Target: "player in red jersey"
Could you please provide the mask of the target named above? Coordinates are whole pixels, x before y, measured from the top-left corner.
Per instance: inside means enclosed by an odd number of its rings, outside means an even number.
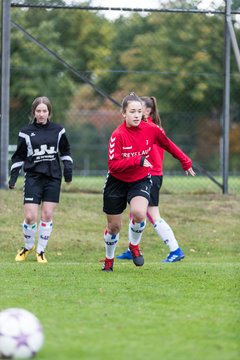
[[[147,212],[147,216],[157,234],[169,248],[169,254],[167,258],[162,262],[174,262],[182,260],[185,256],[183,252],[179,246],[177,241],[171,228],[163,218],[161,217],[159,209],[159,193],[162,185],[163,177],[163,171],[164,149],[157,144],[154,144],[149,159],[150,163],[154,166],[149,171],[151,175],[152,185],[150,193],[150,199],[148,208]],[[154,97],[141,97],[143,108],[143,118],[146,122],[153,123],[161,127],[161,120],[159,114],[156,98]],[[132,255],[129,248],[116,258],[123,260],[132,260]],[[130,215],[131,218],[131,212]]]
[[[152,150],[153,145],[157,144],[170,153],[179,160],[186,174],[196,175],[192,168],[192,162],[190,158],[166,136],[163,130],[156,125],[142,121],[142,103],[140,98],[133,93],[123,98],[122,107],[122,113],[124,121],[112,134],[109,142],[108,157],[108,166],[109,170],[104,189],[103,196],[103,210],[107,216],[107,226],[104,233],[104,237],[106,254],[102,271],[113,271],[114,255],[118,240],[122,222],[122,214],[129,202],[132,218],[129,223],[129,247],[132,255],[133,261],[136,266],[141,266],[145,263],[143,256],[139,249],[139,245],[144,228],[146,224],[146,216],[150,197],[151,181],[151,176],[149,171],[153,166],[149,160]]]

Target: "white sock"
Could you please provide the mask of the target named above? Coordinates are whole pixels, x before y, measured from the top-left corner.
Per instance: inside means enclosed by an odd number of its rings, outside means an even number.
[[[23,225],[24,241],[25,243],[24,247],[29,250],[33,248],[35,240],[35,234],[37,230],[37,225],[36,223],[31,225],[27,224],[24,220]]]
[[[39,255],[42,251],[44,252],[46,247],[48,243],[48,241],[52,231],[52,221],[48,222],[46,222],[40,221],[38,231],[38,243],[36,251]]]
[[[119,234],[111,234],[106,230],[105,229],[104,236],[105,245],[106,253],[106,257],[109,259],[113,259],[114,257],[115,250],[119,239]]]
[[[133,221],[135,220],[131,219],[130,218],[128,234],[129,238],[129,243],[131,243],[133,245],[137,245],[140,243],[143,231],[146,225],[146,221],[143,221],[139,223]]]
[[[165,244],[169,246],[170,252],[177,250],[179,247],[178,243],[170,226],[166,223],[164,219],[161,218],[153,225],[155,230],[159,237],[163,240]]]

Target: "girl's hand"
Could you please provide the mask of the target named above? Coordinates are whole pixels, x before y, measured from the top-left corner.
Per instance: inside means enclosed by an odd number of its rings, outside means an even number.
[[[195,176],[196,174],[192,168],[191,166],[186,172],[185,170],[186,175],[190,174],[191,176]]]
[[[144,163],[143,161],[143,166],[146,167],[152,168],[153,167],[151,163],[145,158]]]

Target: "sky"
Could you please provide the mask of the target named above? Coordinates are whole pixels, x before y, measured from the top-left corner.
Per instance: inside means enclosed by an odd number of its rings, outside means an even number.
[[[107,7],[114,8],[120,7],[125,8],[147,8],[156,9],[160,8],[160,4],[164,4],[164,2],[168,2],[170,0],[91,0],[91,6]],[[208,10],[206,9],[212,10],[216,9],[220,5],[224,5],[224,0],[199,0],[199,9],[204,10]],[[117,11],[111,10],[113,11],[108,11],[102,12],[106,17],[113,20],[123,14],[128,14],[125,12]],[[66,0],[66,2],[79,4],[84,1],[78,0]]]
[[[93,5],[100,6],[118,7],[147,8],[158,8],[160,3],[168,2],[168,0],[92,0]],[[215,8],[219,5],[220,5],[224,4],[224,0],[199,0],[200,6],[202,8],[207,8],[210,6],[211,2]]]
[[[149,7],[156,8],[158,7],[160,3],[168,2],[168,0],[118,0],[92,0],[94,4],[101,6],[118,7],[134,7],[143,8]],[[212,2],[215,6],[224,3],[224,0],[199,0],[200,3],[201,1],[203,8],[204,6],[208,7]]]
[[[101,6],[118,7],[136,7],[140,8],[145,7],[152,7],[157,8],[159,3],[159,0],[147,0],[149,1],[143,0],[92,0],[94,4]]]
[[[95,6],[111,7],[140,8],[149,8],[156,9],[160,7],[159,4],[164,4],[162,3],[167,2],[170,0],[92,0],[92,5]],[[222,5],[224,4],[224,0],[199,0],[199,9],[203,10],[208,9],[216,9],[218,5]],[[106,13],[105,11],[105,16],[109,18],[114,20],[115,19],[121,15],[121,12],[113,11],[107,11]],[[212,8],[211,6],[212,3]]]
[[[164,4],[162,3],[170,1],[168,0],[92,0],[91,3],[92,6],[114,7],[118,7],[137,8],[158,8],[160,4]],[[215,8],[220,5],[224,5],[224,0],[199,0],[200,6],[200,7],[204,9],[208,8],[211,4],[213,4],[213,8]],[[81,3],[81,0],[66,0],[66,2],[73,3]]]
[[[149,8],[156,9],[160,7],[159,4],[164,4],[162,3],[167,2],[170,0],[92,0],[91,6],[113,7],[134,8]],[[224,4],[224,0],[199,0],[199,9],[205,10],[206,9],[216,9],[218,5],[222,5]],[[115,19],[120,16],[123,12],[113,11],[107,11],[103,13],[107,17],[111,19]],[[212,8],[210,5],[213,4]]]
[[[108,0],[92,0],[92,5],[95,6],[111,7],[140,8],[150,8],[157,9],[159,4],[159,0]],[[106,17],[107,17],[113,20],[120,16],[123,12],[113,11],[106,11],[108,12],[104,12]]]

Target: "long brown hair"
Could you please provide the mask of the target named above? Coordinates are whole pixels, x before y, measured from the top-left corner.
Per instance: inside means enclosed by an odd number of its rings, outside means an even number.
[[[150,97],[144,96],[140,98],[145,105],[146,107],[151,109],[151,113],[150,114],[152,119],[155,124],[161,127],[161,121],[158,109],[156,98],[152,96]]]
[[[38,105],[42,103],[46,105],[48,109],[49,113],[49,118],[51,117],[52,111],[52,105],[50,101],[46,96],[41,96],[43,97],[39,97],[35,98],[32,104],[32,116],[34,119],[35,115],[35,111]]]

